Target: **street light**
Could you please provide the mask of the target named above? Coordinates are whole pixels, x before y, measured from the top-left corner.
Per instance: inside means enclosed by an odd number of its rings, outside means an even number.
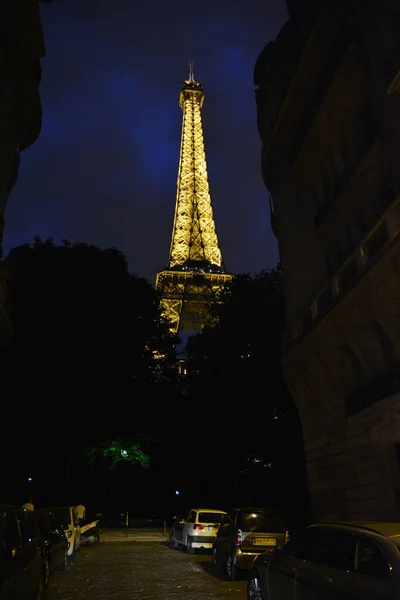
[[[180,493],[177,489],[175,492],[176,497],[177,496],[181,495],[180,494]]]
[[[28,482],[32,482],[32,478],[30,477],[28,477]]]

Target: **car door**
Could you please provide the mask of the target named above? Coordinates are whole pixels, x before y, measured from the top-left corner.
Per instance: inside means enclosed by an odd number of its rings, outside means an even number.
[[[62,527],[58,522],[54,513],[48,512],[46,516],[48,524],[49,534],[48,534],[51,546],[51,552],[52,568],[56,568],[64,562],[65,552],[65,540],[64,533]]]
[[[258,561],[264,561],[266,568],[266,582],[269,600],[299,600],[295,594],[295,584],[299,568],[308,557],[312,535],[311,528],[306,528],[293,537],[282,549],[276,549],[271,556],[267,553],[260,555]]]
[[[40,533],[34,516],[32,512],[23,510],[18,515],[18,520],[21,536],[21,569],[23,576],[27,583],[27,587],[34,598],[38,591],[39,584],[44,572],[43,545],[43,539]]]
[[[196,520],[196,512],[195,510],[191,510],[188,515],[183,524],[182,531],[182,543],[186,545],[187,545],[187,542],[188,536],[192,535],[193,530],[193,526]]]
[[[232,536],[232,532],[234,528],[233,522],[230,516],[228,514],[224,515],[216,537],[215,545],[217,549],[218,554],[218,558],[221,563],[225,563],[229,552],[230,546],[230,541]]]
[[[389,600],[393,598],[392,592],[390,590],[389,576],[392,570],[390,560],[385,553],[376,540],[365,536],[356,536],[357,540],[356,557],[355,572],[350,574],[351,578],[348,585],[358,594],[351,597],[366,600]]]
[[[356,538],[351,532],[325,527],[314,527],[313,531],[312,544],[310,548],[308,560],[300,566],[296,581],[296,600],[339,600],[350,600],[354,599],[351,583],[355,566],[356,544]]]
[[[183,528],[186,518],[186,517],[189,513],[187,512],[177,518],[173,525],[173,528],[175,539],[178,542],[183,543]]]
[[[15,514],[8,512],[1,517],[0,529],[0,596],[1,600],[12,600],[18,598],[23,598],[27,595],[26,582],[21,571],[21,544],[20,533]]]

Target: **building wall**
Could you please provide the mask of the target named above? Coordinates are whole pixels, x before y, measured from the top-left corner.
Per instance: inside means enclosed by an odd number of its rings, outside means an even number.
[[[400,8],[395,0],[345,2],[324,0],[317,15],[297,11],[282,36],[260,54],[255,73],[258,122],[262,143],[262,169],[264,180],[273,198],[273,219],[285,281],[287,328],[283,366],[287,383],[300,412],[305,442],[310,493],[315,518],[400,518],[400,469],[398,447],[400,440],[400,76],[395,78],[400,69]],[[288,82],[278,74],[291,73]],[[269,97],[281,99],[272,107]]]
[[[10,193],[17,180],[20,160],[20,153],[34,143],[38,137],[41,129],[42,108],[38,89],[41,77],[40,59],[45,53],[38,0],[3,0],[0,9],[0,36],[1,40],[0,55],[0,222],[0,258],[2,254],[2,246],[5,208]],[[8,298],[7,282],[8,274],[4,264],[0,268],[0,348],[6,345],[13,335],[11,320],[11,309]]]

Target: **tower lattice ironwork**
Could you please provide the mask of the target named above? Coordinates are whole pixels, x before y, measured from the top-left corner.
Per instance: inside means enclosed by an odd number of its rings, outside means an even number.
[[[198,333],[209,319],[209,308],[212,301],[225,285],[231,281],[233,275],[225,273],[222,256],[216,231],[210,195],[203,135],[201,111],[204,99],[203,86],[194,80],[193,61],[189,61],[189,77],[182,85],[179,104],[183,112],[182,128],[175,212],[168,268],[157,273],[156,280],[156,289],[160,294],[163,313],[170,321],[173,332]]]

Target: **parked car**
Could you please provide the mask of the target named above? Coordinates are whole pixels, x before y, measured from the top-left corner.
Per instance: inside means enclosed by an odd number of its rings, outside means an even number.
[[[41,509],[34,512],[35,516],[44,539],[46,552],[50,573],[55,569],[63,570],[67,567],[68,561],[68,540],[62,524],[59,517],[50,509]]]
[[[398,600],[400,587],[400,523],[378,522],[356,522],[352,523],[326,523],[310,526],[302,530],[280,549],[277,548],[273,554],[261,554],[255,559],[250,568],[247,591],[248,600],[314,600],[322,598],[332,600],[379,600]]]
[[[214,509],[200,508],[190,510],[184,518],[175,520],[172,526],[170,537],[170,546],[175,548],[180,544],[184,546],[189,554],[193,554],[196,549],[211,549],[219,527],[226,512]]]
[[[256,556],[267,550],[271,551],[278,545],[282,546],[288,539],[288,534],[282,517],[276,510],[254,507],[244,507],[234,509],[224,517],[213,545],[213,564],[223,566],[229,579],[234,580],[247,570]]]
[[[59,520],[66,534],[68,545],[68,558],[72,560],[80,549],[81,545],[81,530],[76,512],[74,506],[67,506],[65,507],[54,507],[47,509],[55,514],[57,519]]]
[[[0,506],[0,600],[42,600],[44,596],[44,590],[47,585],[49,572],[45,550],[44,541],[33,513],[25,509],[9,506]]]

